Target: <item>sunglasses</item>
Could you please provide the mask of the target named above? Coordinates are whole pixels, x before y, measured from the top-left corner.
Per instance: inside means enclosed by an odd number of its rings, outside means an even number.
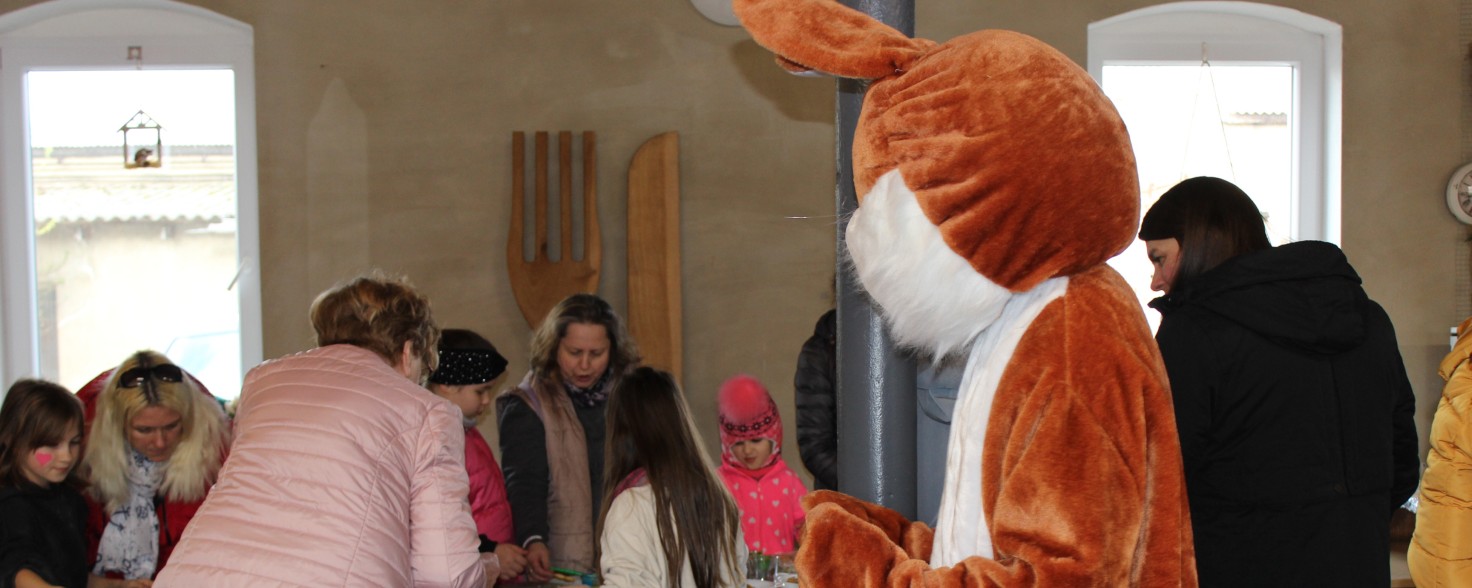
[[[137,388],[150,378],[159,381],[173,383],[181,382],[184,374],[178,366],[171,364],[161,364],[156,366],[146,367],[136,367],[123,372],[119,379],[119,385],[124,388]]]

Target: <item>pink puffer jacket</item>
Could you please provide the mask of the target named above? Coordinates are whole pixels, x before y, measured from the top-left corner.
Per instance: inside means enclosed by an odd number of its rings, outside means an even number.
[[[468,484],[464,461],[464,429],[456,408],[401,376],[380,356],[356,346],[333,345],[268,362],[252,370],[245,380],[236,419],[234,445],[216,484],[155,584],[160,587],[301,586],[485,586],[484,570],[477,553],[478,540],[467,502]]]

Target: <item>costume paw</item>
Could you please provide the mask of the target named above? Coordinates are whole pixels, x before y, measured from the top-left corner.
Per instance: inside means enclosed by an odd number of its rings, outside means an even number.
[[[888,585],[887,578],[895,567],[909,559],[904,550],[883,531],[861,515],[851,512],[836,502],[822,502],[809,508],[796,559],[796,566],[804,586],[810,588],[878,588]],[[855,504],[868,504],[845,496]],[[838,493],[826,492],[834,496],[844,496]]]
[[[891,543],[901,544],[910,522],[896,511],[837,492],[825,490],[820,490],[807,494],[801,501],[804,509],[809,512],[809,520],[813,511],[822,504],[831,504],[876,527],[884,533]]]
[[[934,531],[926,523],[916,521],[910,523],[906,529],[902,538],[901,545],[911,559],[927,562],[931,559]]]

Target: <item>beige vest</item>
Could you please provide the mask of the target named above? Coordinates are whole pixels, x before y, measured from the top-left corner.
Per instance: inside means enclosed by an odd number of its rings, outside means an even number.
[[[521,398],[541,420],[545,429],[547,462],[549,471],[548,512],[549,535],[546,540],[554,566],[595,572],[592,501],[588,459],[584,431],[569,397],[556,384],[535,378],[529,373],[517,387],[507,392]]]

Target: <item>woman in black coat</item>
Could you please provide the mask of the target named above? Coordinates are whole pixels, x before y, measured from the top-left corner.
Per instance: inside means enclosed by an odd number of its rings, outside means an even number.
[[[1218,178],[1200,177],[1183,181],[1165,193],[1145,215],[1140,234],[1155,269],[1151,288],[1165,293],[1150,304],[1163,314],[1157,338],[1169,375],[1185,467],[1200,586],[1385,586],[1389,584],[1389,517],[1416,489],[1418,466],[1413,397],[1388,314],[1365,294],[1358,276],[1337,246],[1312,240],[1272,247],[1265,234],[1262,217],[1252,200],[1236,186]]]

